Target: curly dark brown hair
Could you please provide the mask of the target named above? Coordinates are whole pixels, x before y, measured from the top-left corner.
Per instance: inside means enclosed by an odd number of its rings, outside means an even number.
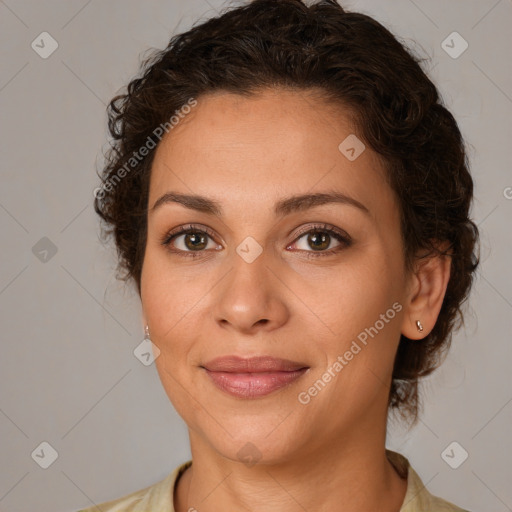
[[[95,193],[94,208],[102,219],[102,239],[114,238],[118,254],[118,279],[134,279],[140,295],[140,279],[146,240],[148,191],[151,166],[162,128],[168,131],[172,116],[180,117],[183,106],[192,99],[218,90],[249,96],[271,86],[299,90],[320,90],[332,104],[348,107],[364,142],[381,156],[387,170],[387,178],[399,201],[404,256],[407,272],[412,270],[421,250],[423,257],[449,253],[451,257],[451,274],[440,313],[432,331],[420,342],[401,337],[395,361],[388,406],[416,424],[420,407],[418,380],[438,367],[451,342],[452,333],[465,323],[461,307],[468,297],[479,260],[477,225],[468,217],[473,195],[473,186],[463,139],[454,117],[444,106],[437,89],[420,66],[423,61],[371,16],[345,10],[333,0],[324,0],[309,6],[298,0],[255,0],[225,12],[173,37],[165,49],[155,51],[143,61],[139,75],[128,84],[126,92],[113,98],[108,107],[110,142],[104,167],[99,173],[102,183]],[[438,241],[448,243],[448,249],[441,250]]]

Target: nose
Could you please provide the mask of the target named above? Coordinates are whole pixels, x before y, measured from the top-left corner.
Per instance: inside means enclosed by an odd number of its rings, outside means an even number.
[[[260,331],[270,332],[284,325],[288,320],[290,312],[286,300],[287,289],[271,269],[263,251],[261,255],[250,263],[235,253],[232,259],[232,266],[228,273],[218,286],[215,299],[214,314],[215,321],[221,328],[229,329],[246,334],[255,334]]]

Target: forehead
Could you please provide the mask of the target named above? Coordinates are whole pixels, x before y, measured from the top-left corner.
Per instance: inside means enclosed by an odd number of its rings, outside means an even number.
[[[234,212],[273,205],[279,197],[328,190],[337,190],[365,204],[374,216],[384,214],[386,209],[395,209],[394,195],[386,181],[383,163],[368,146],[357,156],[363,147],[352,122],[350,111],[326,102],[314,94],[305,91],[267,90],[250,97],[225,92],[210,94],[197,98],[198,103],[160,142],[154,159],[151,173],[149,207],[165,192],[173,191],[207,196],[226,206],[226,213],[231,207]],[[347,159],[347,146],[355,146],[357,159]]]

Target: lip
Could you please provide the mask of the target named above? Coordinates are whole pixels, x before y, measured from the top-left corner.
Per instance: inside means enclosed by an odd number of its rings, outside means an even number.
[[[208,370],[215,372],[250,373],[273,372],[283,372],[299,370],[308,366],[304,363],[268,356],[257,356],[246,358],[234,355],[218,357],[206,363],[202,366]]]
[[[202,366],[213,383],[221,390],[232,396],[245,399],[262,397],[291,384],[308,371],[309,367],[303,363],[267,356],[260,356],[248,358],[242,358],[238,356],[225,356],[211,360]]]

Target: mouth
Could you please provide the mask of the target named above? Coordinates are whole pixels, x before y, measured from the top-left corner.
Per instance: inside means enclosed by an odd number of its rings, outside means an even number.
[[[309,366],[303,363],[266,356],[243,358],[236,356],[225,356],[210,361],[202,366],[212,383],[220,390],[234,397],[245,399],[252,399],[262,397],[290,385],[302,376],[309,370]]]

